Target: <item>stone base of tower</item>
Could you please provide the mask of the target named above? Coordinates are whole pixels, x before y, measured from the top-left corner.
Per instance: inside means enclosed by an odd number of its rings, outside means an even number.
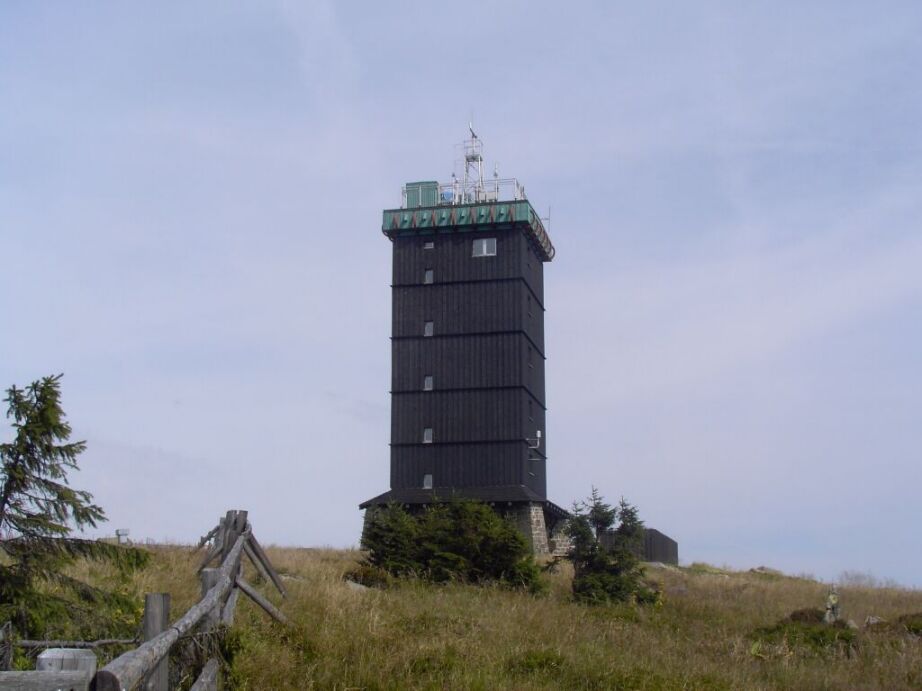
[[[517,529],[522,533],[535,555],[545,555],[550,553],[549,544],[549,537],[545,519],[544,507],[540,503],[530,502],[526,504],[516,505],[507,509],[504,513],[506,518],[514,523]]]
[[[501,516],[512,522],[525,538],[534,555],[564,556],[570,547],[570,541],[564,532],[570,514],[548,501],[528,501],[526,502],[488,502],[491,507]],[[379,510],[384,504],[365,504],[362,534],[362,544],[375,511]],[[428,504],[407,503],[403,505],[412,513],[424,510],[426,506],[440,502],[431,500]]]

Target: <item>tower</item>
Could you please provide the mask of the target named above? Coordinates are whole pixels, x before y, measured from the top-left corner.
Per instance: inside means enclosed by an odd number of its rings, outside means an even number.
[[[523,187],[513,178],[484,180],[482,142],[472,130],[464,145],[463,173],[444,185],[434,181],[406,183],[401,208],[383,211],[383,233],[391,240],[393,253],[390,490],[359,505],[365,510],[393,501],[416,507],[456,497],[484,501],[515,520],[537,554],[554,549],[553,530],[568,513],[547,500],[546,475],[547,456],[544,324],[544,266],[556,253],[541,219],[528,201]]]

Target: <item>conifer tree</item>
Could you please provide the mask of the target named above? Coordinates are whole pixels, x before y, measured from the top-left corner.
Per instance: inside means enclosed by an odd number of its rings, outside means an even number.
[[[633,601],[641,603],[656,603],[660,597],[658,591],[645,581],[639,555],[643,539],[643,524],[635,507],[622,498],[617,508],[607,505],[595,487],[587,500],[574,504],[573,515],[569,521],[567,531],[572,543],[567,558],[574,566],[573,593],[576,600],[592,604],[616,601]],[[617,520],[619,526],[611,530]]]
[[[13,386],[6,391],[7,416],[15,434],[12,441],[0,444],[0,550],[6,558],[0,560],[0,622],[10,620],[21,635],[42,636],[50,630],[58,634],[91,636],[98,632],[113,635],[111,609],[119,611],[124,626],[133,626],[131,612],[138,604],[126,594],[100,590],[67,575],[64,568],[79,557],[113,562],[123,574],[146,563],[148,555],[144,551],[71,536],[71,529],[93,527],[106,520],[103,508],[93,503],[90,492],[73,489],[68,482],[68,471],[77,470],[77,458],[86,448],[85,442],[68,442],[71,432],[60,403],[60,375],[45,377],[22,389]]]

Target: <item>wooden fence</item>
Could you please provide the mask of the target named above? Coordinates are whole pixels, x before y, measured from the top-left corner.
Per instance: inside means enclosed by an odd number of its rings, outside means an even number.
[[[264,579],[273,584],[285,598],[286,592],[282,582],[253,533],[245,511],[228,511],[215,528],[202,538],[196,549],[207,548],[199,569],[202,598],[180,618],[169,625],[169,594],[150,594],[146,596],[141,645],[117,657],[94,674],[87,672],[0,672],[0,689],[14,689],[18,691],[127,691],[138,688],[144,691],[169,691],[169,656],[171,651],[191,634],[207,635],[216,632],[221,624],[231,625],[240,592],[249,597],[267,613],[281,623],[288,623],[285,615],[243,578],[242,557],[246,556]],[[192,691],[211,691],[217,689],[220,661],[213,649],[192,687]],[[13,643],[22,647],[68,647],[93,648],[113,644],[131,644],[137,641],[105,640],[92,642],[68,641],[19,641]],[[217,560],[219,565],[213,569],[209,566]]]

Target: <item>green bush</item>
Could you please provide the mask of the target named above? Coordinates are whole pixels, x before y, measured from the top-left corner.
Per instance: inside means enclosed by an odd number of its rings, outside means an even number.
[[[636,508],[622,499],[618,507],[612,507],[605,502],[594,487],[591,495],[585,502],[574,505],[573,516],[568,523],[567,532],[571,540],[571,549],[566,557],[574,566],[573,594],[575,600],[589,604],[632,601],[641,604],[656,604],[661,600],[660,592],[645,580],[643,568],[637,555],[643,539],[643,523],[639,520]],[[607,544],[602,543],[603,536]],[[617,528],[612,528],[617,521]]]
[[[435,582],[460,581],[474,583],[495,582],[536,592],[542,587],[538,568],[525,539],[517,529],[488,506],[479,502],[460,500],[428,507],[418,514],[411,514],[401,505],[394,504],[374,509],[366,527],[362,545],[368,552],[367,563],[394,576],[412,576]]]
[[[759,644],[785,645],[789,648],[800,648],[814,653],[847,652],[857,643],[857,634],[844,621],[837,621],[831,624],[825,622],[823,609],[805,608],[793,612],[773,626],[762,627],[755,629],[748,638]]]

